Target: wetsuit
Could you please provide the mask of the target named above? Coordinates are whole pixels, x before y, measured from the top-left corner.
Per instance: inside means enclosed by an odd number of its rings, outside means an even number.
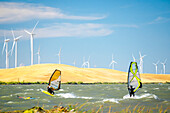
[[[54,90],[53,92],[52,89],[48,87],[48,92],[52,94],[54,94]]]
[[[134,91],[135,88],[131,87],[132,88],[128,88],[130,94],[130,98],[133,94],[133,98],[135,96]]]

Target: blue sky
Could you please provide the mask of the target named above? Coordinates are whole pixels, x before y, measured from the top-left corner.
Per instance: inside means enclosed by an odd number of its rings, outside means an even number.
[[[132,60],[132,53],[136,59],[139,59],[139,50],[142,55],[146,55],[143,60],[144,62],[144,73],[155,73],[155,68],[153,64],[158,61],[163,62],[167,58],[166,69],[166,73],[170,73],[170,55],[169,51],[170,47],[170,1],[166,0],[142,0],[138,1],[130,0],[68,0],[49,0],[51,1],[43,0],[0,0],[0,51],[2,52],[4,37],[4,33],[7,38],[11,39],[9,43],[9,51],[12,47],[13,41],[11,30],[13,28],[15,36],[24,35],[18,42],[18,65],[23,65],[27,66],[30,65],[30,36],[24,32],[24,29],[31,31],[38,20],[39,22],[34,32],[36,34],[34,37],[34,54],[36,54],[40,45],[41,63],[58,63],[58,53],[61,47],[61,64],[73,65],[74,60],[76,60],[76,66],[80,68],[83,63],[83,56],[87,60],[90,55],[90,67],[105,68],[109,68],[109,67],[113,53],[114,59],[117,63],[114,69],[126,72],[130,63]],[[5,68],[5,53],[0,54],[0,69]],[[14,54],[9,57],[9,64],[10,68],[14,68]],[[162,64],[158,63],[158,73],[161,73],[162,68]],[[37,55],[34,55],[34,64],[38,64]]]

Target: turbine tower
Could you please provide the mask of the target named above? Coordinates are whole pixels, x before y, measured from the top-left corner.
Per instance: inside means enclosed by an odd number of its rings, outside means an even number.
[[[6,39],[5,34],[4,37],[5,37],[3,49],[2,51],[2,55],[6,46],[6,69],[9,68],[9,53],[11,52],[8,52],[8,43],[10,40],[11,39]]]
[[[140,59],[140,65],[139,63],[140,67],[140,73],[143,73],[143,58],[147,55],[143,55],[143,57],[139,51]]]
[[[12,55],[14,47],[15,45],[15,69],[17,66],[17,41],[23,36],[19,36],[15,38],[15,36],[13,30],[12,31],[13,38],[14,40],[13,45],[11,51],[11,55]]]
[[[158,60],[157,63],[153,63],[154,66],[155,64],[156,73],[157,75],[157,66],[159,62]]]
[[[165,67],[167,59],[165,59],[165,61],[160,63],[163,65],[163,70],[165,75]]]
[[[76,63],[76,60],[74,60],[73,64],[75,67]]]
[[[113,57],[113,53],[112,55],[112,60],[109,66],[109,68],[112,64],[112,69],[114,69],[114,64],[117,63],[117,62],[113,60],[114,58]]]
[[[26,30],[23,30],[30,35],[30,39],[31,49],[31,65],[33,65],[33,36],[36,34],[33,33],[36,27],[39,22],[38,20],[34,27],[32,31],[33,32],[30,32]]]
[[[36,53],[38,56],[38,64],[40,64],[40,45],[37,53]]]
[[[60,50],[58,54],[57,54],[59,57],[59,64],[61,64],[61,47]]]

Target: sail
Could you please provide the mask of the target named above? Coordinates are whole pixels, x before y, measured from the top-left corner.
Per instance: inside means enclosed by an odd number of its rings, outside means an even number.
[[[133,91],[134,93],[140,89],[141,87],[142,89],[142,85],[139,73],[138,69],[137,62],[131,62],[129,67],[128,76],[128,87],[129,89],[131,85],[134,89],[135,88]]]
[[[51,90],[59,90],[60,89],[61,81],[61,71],[56,69],[51,76],[49,80],[49,87],[53,89]]]

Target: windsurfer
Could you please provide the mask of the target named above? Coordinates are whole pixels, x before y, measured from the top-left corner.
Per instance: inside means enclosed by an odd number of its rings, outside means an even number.
[[[128,88],[130,94],[130,98],[133,94],[133,98],[135,96],[134,91],[135,87],[134,89],[131,85],[130,88]]]
[[[47,86],[48,92],[52,94],[54,94],[54,92],[50,86]]]

